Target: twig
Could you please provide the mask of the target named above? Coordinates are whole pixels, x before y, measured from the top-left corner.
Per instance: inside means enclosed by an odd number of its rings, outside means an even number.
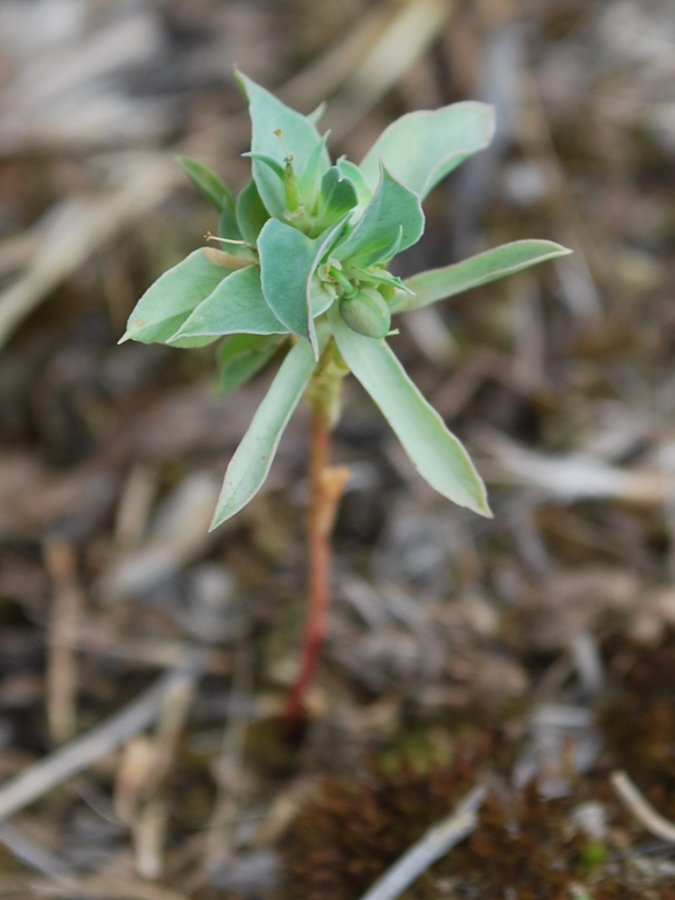
[[[474,830],[477,823],[477,812],[487,793],[487,787],[480,785],[475,788],[462,800],[449,817],[429,829],[422,838],[407,851],[361,898],[361,900],[396,900],[426,869]]]
[[[201,672],[200,659],[196,657],[179,669],[162,677],[138,698],[106,722],[53,753],[12,779],[0,789],[0,820],[12,815],[108,753],[116,749],[153,723],[161,712],[167,695],[182,684],[195,682]]]
[[[181,667],[190,656],[192,649],[189,642],[167,638],[135,639],[125,636],[121,637],[118,632],[106,629],[107,622],[104,616],[97,620],[91,621],[75,635],[73,646],[86,652],[128,663],[132,666],[145,666],[150,668],[171,669]],[[206,673],[217,675],[228,675],[231,671],[231,663],[229,651],[222,651],[216,648],[204,648],[201,665]]]
[[[443,0],[409,0],[371,47],[366,55],[331,103],[324,125],[331,130],[333,140],[342,137],[352,129],[400,79],[413,63],[420,57],[439,34],[453,9],[454,4]]]
[[[141,878],[153,881],[161,877],[164,868],[163,851],[166,838],[169,813],[169,807],[164,797],[160,796],[154,796],[141,809],[134,824],[133,837],[135,869]]]
[[[157,484],[157,473],[155,468],[142,463],[138,463],[131,468],[119,501],[116,518],[114,539],[117,548],[122,551],[128,550],[139,545],[144,536],[148,519],[155,496]]]
[[[236,820],[240,793],[242,761],[250,711],[250,704],[253,681],[253,668],[249,648],[244,641],[238,649],[234,660],[232,685],[230,691],[230,715],[224,731],[221,751],[217,763],[217,794],[213,812],[209,824],[205,847],[205,868],[210,873],[231,857],[233,850],[233,827]]]
[[[316,777],[312,775],[302,775],[281,790],[272,801],[266,815],[254,837],[252,847],[254,851],[271,846],[279,841],[293,821],[312,790],[316,785]]]
[[[584,689],[591,698],[598,698],[605,682],[605,678],[602,660],[597,642],[592,634],[588,631],[582,631],[574,637],[570,643],[570,651],[582,685]]]
[[[118,879],[107,874],[97,875],[80,879],[76,882],[63,885],[57,883],[36,881],[31,882],[30,887],[34,895],[68,898],[66,900],[187,900],[186,896],[165,887],[130,878]]]
[[[291,76],[279,90],[279,95],[283,101],[292,107],[308,111],[331,96],[359,65],[390,24],[392,17],[391,3],[383,2],[363,11],[354,21],[353,27],[338,36],[335,41],[319,56],[310,60],[306,66],[297,73]]]
[[[11,852],[14,857],[33,870],[63,884],[71,884],[75,878],[75,873],[60,859],[38,844],[9,822],[0,822],[0,842]]]
[[[46,706],[50,734],[55,744],[62,744],[73,738],[77,729],[77,697],[79,674],[77,653],[74,648],[74,637],[80,625],[85,605],[85,599],[77,578],[77,563],[73,547],[67,542],[55,539],[46,542],[44,548],[44,558],[54,586],[49,627],[49,644],[47,670]]]
[[[675,825],[663,817],[650,805],[631,780],[624,770],[615,770],[610,777],[611,784],[619,797],[634,816],[649,832],[665,841],[675,844]]]
[[[156,153],[139,157],[121,186],[88,199],[80,198],[63,202],[49,212],[49,227],[36,226],[44,235],[40,248],[14,283],[0,294],[0,346],[4,345],[22,320],[56,287],[87,260],[97,248],[108,241],[131,220],[137,219],[153,208],[181,183],[181,175],[169,156]]]
[[[40,243],[40,238],[35,229],[32,231],[20,233],[4,239],[0,244],[0,277],[7,275],[24,265],[37,250]]]
[[[524,149],[534,159],[540,162],[548,182],[547,202],[556,231],[562,241],[575,252],[572,256],[556,260],[556,266],[565,298],[572,313],[584,322],[597,322],[602,312],[602,300],[587,258],[591,255],[594,268],[599,268],[600,257],[594,250],[594,243],[578,209],[554,143],[535,74],[531,70],[523,73],[522,86],[523,100],[520,115],[518,137]]]
[[[170,807],[160,792],[164,781],[175,759],[179,739],[185,725],[194,695],[195,679],[176,683],[166,694],[161,715],[151,742],[154,751],[153,769],[145,778],[143,791],[146,801],[132,820],[132,828],[136,870],[142,878],[153,880],[161,876],[163,869],[163,850]]]

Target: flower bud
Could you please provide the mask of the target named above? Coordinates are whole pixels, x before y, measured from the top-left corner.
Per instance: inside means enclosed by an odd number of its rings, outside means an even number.
[[[391,317],[390,310],[382,296],[376,289],[369,287],[362,287],[354,296],[341,298],[339,309],[341,316],[350,329],[365,336],[375,338],[384,338],[390,329]]]

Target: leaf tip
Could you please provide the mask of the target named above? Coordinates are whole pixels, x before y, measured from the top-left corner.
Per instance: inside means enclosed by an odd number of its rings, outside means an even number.
[[[218,513],[214,513],[212,520],[208,528],[208,533],[212,533],[214,531],[221,525],[224,520],[221,520],[217,514]]]
[[[235,63],[232,68],[234,80],[244,96],[246,100],[249,100],[249,96],[247,86],[247,78]]]
[[[494,514],[490,506],[486,496],[485,496],[480,504],[476,510],[478,514],[488,519],[494,519]]]
[[[132,339],[132,335],[128,329],[117,342],[117,345],[120,345],[126,342],[131,339]]]
[[[546,248],[548,252],[541,261],[544,261],[568,256],[574,253],[573,249],[564,246],[554,241],[543,239],[539,241],[539,245]]]
[[[208,528],[208,533],[212,532],[235,514],[239,509],[228,510],[227,501],[227,497],[223,496],[225,491],[225,484],[223,484],[220,494],[218,498],[213,516],[210,524]]]
[[[310,316],[309,340],[315,362],[319,363],[320,357],[320,350],[319,343],[313,321],[311,318],[311,311]]]

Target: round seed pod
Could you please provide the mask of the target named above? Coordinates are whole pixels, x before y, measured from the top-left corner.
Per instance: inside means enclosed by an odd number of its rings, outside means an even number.
[[[375,338],[383,338],[390,331],[391,314],[386,302],[376,289],[369,287],[363,287],[352,297],[343,297],[340,302],[339,309],[341,316],[350,329],[365,336]]]

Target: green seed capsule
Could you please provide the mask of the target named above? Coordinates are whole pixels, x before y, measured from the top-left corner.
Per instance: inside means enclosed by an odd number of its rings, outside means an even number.
[[[299,208],[301,204],[301,200],[296,176],[293,167],[293,156],[289,154],[283,141],[281,129],[276,129],[274,133],[280,141],[286,155],[284,171],[284,184],[285,198],[289,212],[296,212]]]
[[[296,177],[292,165],[292,157],[287,157],[285,161],[284,178],[284,182],[285,198],[289,211],[296,212],[299,208],[301,204],[301,199]]]
[[[342,297],[339,308],[341,316],[351,330],[368,337],[377,338],[383,338],[390,331],[391,314],[386,302],[376,289],[368,287],[363,287],[352,297]]]

